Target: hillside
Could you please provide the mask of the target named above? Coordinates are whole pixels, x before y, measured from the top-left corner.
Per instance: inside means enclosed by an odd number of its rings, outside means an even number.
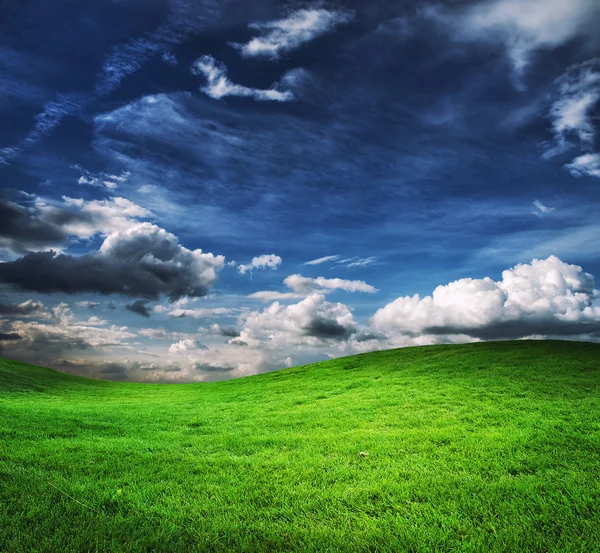
[[[371,353],[221,383],[168,385],[110,383],[84,379],[12,361],[0,360],[0,552],[75,552],[316,551],[439,551],[600,551],[600,345],[571,342],[519,341],[411,348]]]

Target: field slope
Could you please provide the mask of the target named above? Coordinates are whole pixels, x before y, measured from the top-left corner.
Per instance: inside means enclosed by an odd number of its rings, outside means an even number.
[[[228,382],[184,385],[121,384],[82,379],[12,361],[0,360],[0,552],[187,552],[206,551],[457,552],[600,551],[600,344],[523,341],[400,349],[361,355]]]

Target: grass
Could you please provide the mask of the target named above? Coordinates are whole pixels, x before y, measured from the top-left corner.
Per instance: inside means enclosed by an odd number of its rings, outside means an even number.
[[[600,551],[600,346],[586,343],[524,341],[412,348],[365,354],[233,381],[208,384],[170,385],[114,383],[83,379],[12,361],[0,360],[0,551],[5,552],[333,552],[497,552]]]

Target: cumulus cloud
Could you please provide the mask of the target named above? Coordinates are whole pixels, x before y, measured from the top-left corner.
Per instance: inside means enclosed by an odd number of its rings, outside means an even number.
[[[481,279],[465,278],[436,288],[431,296],[422,297],[418,295],[401,297],[378,310],[372,318],[371,325],[375,331],[388,337],[392,343],[402,342],[404,338],[446,336],[462,336],[464,340],[483,339],[520,338],[535,335],[567,336],[600,332],[600,308],[593,303],[599,294],[594,288],[594,279],[579,266],[567,264],[553,255],[544,260],[534,260],[529,264],[520,264],[502,273],[502,280],[495,281],[488,277]]]
[[[191,339],[184,339],[172,344],[169,348],[169,354],[175,355],[189,352],[208,349],[206,345],[200,343],[195,340]]]
[[[87,201],[80,199],[64,197],[59,201],[50,201],[34,196],[28,207],[0,198],[0,248],[5,248],[19,255],[31,251],[43,251],[61,246],[69,238],[86,239],[98,234],[105,236],[113,232],[128,228],[141,219],[147,218],[153,215],[148,210],[124,198],[116,197],[108,199]]]
[[[56,358],[63,357],[84,352],[90,354],[97,353],[100,348],[116,347],[127,348],[131,339],[135,337],[126,326],[108,325],[107,321],[92,317],[86,320],[78,318],[65,303],[60,303],[51,310],[52,318],[46,321],[26,321],[18,320],[10,322],[10,332],[19,335],[20,339],[8,345],[4,345],[3,355],[28,362],[45,365],[52,365]]]
[[[269,254],[267,255],[263,255],[253,258],[249,264],[243,264],[238,266],[238,271],[242,274],[252,271],[256,269],[266,269],[268,268],[275,269],[281,265],[282,261],[281,257],[273,254]]]
[[[125,230],[112,233],[106,238],[96,254],[88,254],[78,257],[50,252],[30,253],[21,258],[11,262],[0,263],[0,281],[19,289],[47,293],[61,292],[71,294],[81,292],[94,292],[102,294],[117,294],[155,300],[164,294],[171,302],[185,296],[196,297],[205,296],[217,277],[224,264],[224,258],[210,253],[204,253],[199,249],[192,251],[182,246],[176,236],[150,223],[139,223]]]
[[[265,347],[270,348],[288,345],[311,345],[316,346],[325,344],[330,341],[340,341],[346,339],[357,330],[357,325],[349,308],[343,304],[327,302],[322,294],[313,294],[296,304],[284,306],[276,302],[262,311],[251,312],[245,316],[245,322],[237,341],[246,343],[249,347]]]
[[[5,316],[17,316],[21,317],[32,316],[37,316],[44,315],[48,313],[46,306],[41,302],[37,302],[30,299],[18,304],[0,304],[0,315]]]
[[[431,7],[423,11],[425,16],[447,27],[455,39],[464,42],[496,43],[504,47],[517,77],[521,76],[529,66],[533,55],[538,51],[554,49],[578,37],[593,37],[600,12],[600,6],[596,0],[547,0],[543,2],[536,0],[490,0],[471,3],[460,3],[454,8]]]
[[[325,293],[336,290],[343,290],[349,292],[355,292],[374,293],[378,291],[377,289],[363,281],[357,280],[346,280],[338,278],[329,279],[322,277],[312,278],[306,277],[296,274],[287,277],[284,281],[285,285],[296,293],[303,294],[311,293],[317,291]]]
[[[340,24],[347,23],[352,19],[354,14],[349,11],[331,11],[324,9],[301,9],[290,14],[287,18],[268,22],[250,24],[249,27],[260,32],[259,36],[251,39],[248,43],[242,44],[232,43],[231,45],[240,51],[244,57],[267,57],[275,60],[282,54],[293,50],[305,43],[309,42],[318,37],[332,31]]]
[[[234,83],[227,77],[227,69],[224,64],[216,61],[212,56],[204,55],[195,61],[192,67],[192,73],[196,75],[202,75],[206,78],[207,84],[201,88],[202,92],[215,99],[220,99],[227,96],[231,96],[250,97],[259,101],[275,101],[282,102],[291,101],[294,97],[292,92],[288,90],[284,91],[279,90],[276,85],[268,89],[260,89],[248,87]]]

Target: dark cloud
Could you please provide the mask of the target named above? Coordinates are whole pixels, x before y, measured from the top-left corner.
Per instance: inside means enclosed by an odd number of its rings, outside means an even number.
[[[162,294],[174,301],[184,296],[199,297],[206,295],[224,261],[222,257],[203,253],[199,250],[191,251],[181,246],[175,236],[149,223],[141,223],[121,233],[114,233],[106,240],[97,254],[87,254],[79,257],[53,252],[42,252],[30,253],[15,261],[0,264],[0,281],[13,286],[18,289],[43,293],[64,293],[71,294],[91,292],[107,295],[114,294],[157,300]]]
[[[464,335],[483,340],[510,340],[535,335],[568,337],[586,335],[593,335],[600,332],[600,320],[594,321],[566,321],[549,317],[545,319],[541,318],[534,320],[520,320],[496,322],[480,328],[463,328],[456,326],[428,327],[422,331],[427,334],[438,335]]]
[[[46,310],[45,306],[40,302],[35,302],[31,300],[28,300],[20,304],[0,304],[0,315],[26,316],[38,313],[45,312]]]
[[[236,338],[240,335],[240,331],[232,327],[219,327],[217,334],[218,334],[225,337]]]
[[[0,198],[0,247],[4,247],[21,254],[33,249],[41,249],[58,244],[66,238],[65,232],[57,225],[51,222],[44,221],[30,214],[26,208]]]
[[[21,340],[22,338],[19,334],[13,333],[0,333],[0,341],[14,341]]]
[[[194,366],[195,369],[202,372],[230,372],[236,370],[236,367],[228,366],[212,365],[208,363],[196,363]]]
[[[306,336],[311,336],[324,339],[346,340],[355,331],[355,327],[346,327],[340,324],[335,320],[330,320],[322,318],[315,318],[310,323],[310,324],[304,327],[304,332]]]
[[[130,304],[126,305],[126,309],[132,312],[147,318],[149,318],[151,313],[151,309],[147,305],[148,302],[143,300],[138,300]]]

